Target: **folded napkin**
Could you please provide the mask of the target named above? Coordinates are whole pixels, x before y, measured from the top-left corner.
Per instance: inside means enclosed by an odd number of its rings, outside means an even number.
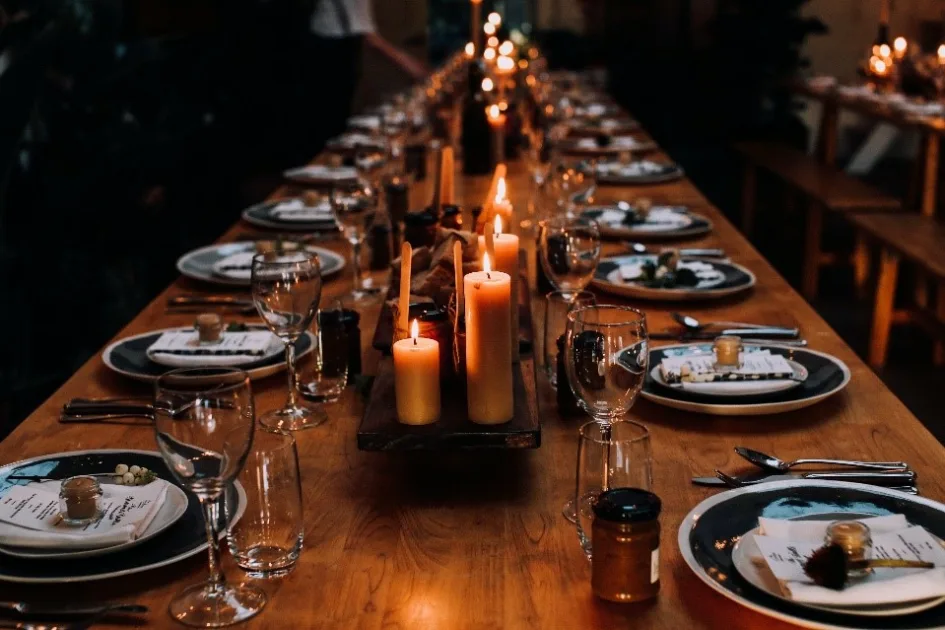
[[[212,270],[214,274],[231,279],[249,282],[251,279],[252,261],[257,252],[253,251],[245,251],[233,254],[220,259],[212,265]]]
[[[277,337],[267,330],[231,332],[223,332],[219,344],[200,344],[197,331],[181,330],[164,332],[146,351],[148,358],[159,364],[177,367],[202,366],[234,366],[256,361],[278,351],[282,344]]]
[[[592,103],[584,107],[579,107],[575,109],[575,114],[579,116],[596,117],[603,116],[608,110],[606,105],[599,103]]]
[[[357,127],[367,129],[376,130],[380,128],[380,117],[367,115],[359,115],[357,116],[353,116],[348,119],[348,125],[352,127]]]
[[[88,549],[108,547],[129,542],[138,538],[149,526],[163,505],[167,492],[167,482],[158,479],[144,486],[123,486],[112,484],[102,484],[103,494],[102,500],[103,518],[83,527],[72,527],[60,521],[59,513],[58,482],[11,486],[0,498],[0,545],[46,549]]]
[[[317,206],[307,206],[302,199],[294,199],[288,201],[280,202],[271,208],[270,214],[278,219],[290,222],[333,222],[336,218],[330,202],[327,200],[321,201]]]
[[[378,138],[366,134],[353,132],[343,134],[329,142],[335,146],[340,146],[348,148],[352,148],[360,146],[369,147],[376,147],[380,146],[380,142]]]
[[[872,557],[914,559],[932,562],[936,565],[934,569],[901,569],[875,568],[867,577],[856,580],[840,591],[815,585],[803,572],[803,563],[816,549],[822,546],[829,521],[784,521],[777,519],[759,518],[760,532],[754,539],[768,566],[781,585],[785,594],[795,601],[839,607],[870,606],[911,602],[945,595],[945,552],[938,540],[922,527],[910,526],[902,514],[858,520],[870,527],[873,544]]]
[[[716,369],[714,356],[705,354],[670,357],[664,358],[659,365],[663,381],[678,388],[699,393],[740,394],[749,394],[770,391],[784,381],[790,381],[794,370],[783,356],[771,353],[767,349],[758,352],[740,353],[741,366],[735,371],[721,372]]]
[[[692,223],[692,219],[683,206],[652,206],[644,222],[627,224],[627,213],[616,208],[604,210],[597,219],[600,223],[617,227],[626,227],[641,231],[665,231],[684,228]]]
[[[619,136],[611,138],[609,143],[605,145],[599,144],[596,138],[581,138],[574,145],[576,149],[589,151],[598,150],[633,150],[645,145],[632,136]]]
[[[691,270],[698,280],[695,286],[687,286],[680,288],[706,289],[724,282],[725,275],[711,264],[706,262],[695,260],[679,261],[677,268]],[[621,264],[619,268],[620,277],[625,282],[638,282],[643,274],[643,266],[646,262],[644,259],[637,262]]]
[[[670,166],[660,164],[647,160],[638,160],[626,164],[618,162],[606,162],[598,165],[598,169],[602,174],[628,178],[659,174],[671,170]]]
[[[307,166],[290,170],[287,174],[291,177],[301,178],[315,181],[336,182],[356,180],[358,176],[356,167],[342,166],[329,166],[320,164]]]

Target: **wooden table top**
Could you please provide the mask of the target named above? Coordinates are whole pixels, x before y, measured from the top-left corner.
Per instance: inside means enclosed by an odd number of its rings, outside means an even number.
[[[537,385],[544,433],[540,450],[451,454],[358,452],[355,437],[364,402],[352,387],[329,410],[329,423],[297,435],[301,459],[306,526],[304,551],[294,572],[285,579],[261,584],[270,596],[267,610],[246,625],[250,628],[561,628],[738,629],[791,627],[740,607],[706,587],[684,564],[676,544],[677,529],[688,510],[717,491],[690,485],[690,476],[710,474],[717,467],[733,473],[746,469],[732,449],[741,444],[784,457],[819,456],[908,461],[918,472],[923,496],[945,499],[945,450],[862,361],[702,194],[687,180],[658,186],[602,189],[598,198],[649,196],[655,200],[686,204],[711,218],[715,231],[686,245],[725,248],[734,260],[757,273],[758,283],[751,293],[721,302],[679,305],[679,310],[707,319],[733,319],[799,327],[813,348],[842,358],[852,370],[852,381],[844,392],[814,407],[780,416],[732,418],[703,416],[667,409],[640,399],[629,415],[650,427],[653,448],[655,491],[663,500],[661,594],[655,601],[637,605],[607,604],[592,596],[589,567],[580,549],[574,527],[561,516],[561,507],[574,488],[578,420],[558,417],[553,392],[541,376]],[[57,424],[58,407],[74,396],[148,395],[149,388],[111,373],[96,355],[0,444],[0,462],[60,451],[116,447],[155,449],[151,428]],[[165,609],[176,592],[206,577],[206,557],[202,554],[187,561],[125,579],[56,588],[3,584],[3,599],[43,600],[53,593],[72,598],[118,598],[150,605],[146,627],[174,626]],[[191,323],[193,315],[165,315],[164,302],[169,295],[206,288],[180,278],[117,334],[117,338],[157,328]],[[254,383],[259,412],[281,406],[286,396],[284,379],[277,376]],[[457,177],[457,193],[466,205],[481,203],[488,178]],[[361,325],[365,371],[371,373],[378,356],[369,346],[378,308],[363,311]],[[509,193],[521,216],[529,192],[522,166],[510,165]],[[653,331],[671,326],[672,304],[641,303]],[[347,272],[326,282],[324,300],[348,291],[351,277]],[[230,580],[244,579],[227,553],[223,565]],[[224,241],[249,228],[238,223],[223,237]],[[536,319],[542,319],[541,298],[533,296]],[[416,185],[414,208],[428,194]],[[615,253],[622,247],[612,242],[605,251]],[[328,246],[346,251],[347,246],[335,241]]]
[[[836,89],[836,86],[826,87],[814,85],[804,79],[798,79],[790,82],[789,86],[795,94],[845,109],[901,127],[913,128],[921,131],[945,134],[945,118],[938,116],[919,116],[907,113],[885,102],[867,98],[858,94],[848,94]]]

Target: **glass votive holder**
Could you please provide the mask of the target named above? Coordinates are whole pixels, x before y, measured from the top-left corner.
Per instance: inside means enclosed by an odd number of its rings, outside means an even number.
[[[724,335],[716,338],[713,345],[713,351],[715,355],[715,366],[718,370],[725,371],[730,371],[738,369],[741,363],[740,356],[743,350],[742,340],[739,336]]]
[[[846,521],[836,521],[827,526],[824,542],[829,545],[839,545],[844,551],[850,561],[857,561],[868,560],[872,553],[872,541],[870,529],[867,525],[859,521],[848,520]],[[869,568],[849,570],[849,575],[853,577],[864,577],[870,572]]]
[[[71,526],[83,526],[98,520],[102,515],[101,501],[103,494],[100,484],[95,478],[90,476],[81,475],[68,478],[62,482],[59,495],[60,512],[64,523]]]

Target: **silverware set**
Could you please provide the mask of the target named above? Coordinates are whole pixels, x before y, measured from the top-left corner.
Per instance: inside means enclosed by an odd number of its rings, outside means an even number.
[[[0,619],[0,629],[33,630],[85,630],[106,617],[121,617],[146,614],[150,611],[147,606],[129,603],[109,603],[53,604],[44,602],[39,604],[24,602],[8,602],[0,601],[0,615],[10,614],[15,618],[7,619]],[[63,621],[49,622],[31,621],[30,618],[63,618]]]
[[[692,484],[713,487],[737,488],[777,481],[797,479],[843,481],[882,486],[911,494],[918,494],[917,475],[906,462],[896,461],[880,461],[876,462],[827,458],[809,458],[786,461],[746,447],[736,447],[735,452],[749,462],[761,469],[762,471],[739,476],[730,475],[718,469],[714,470],[714,475],[692,478]],[[856,470],[823,470],[800,472],[792,472],[793,468],[812,464],[825,466],[851,468]]]
[[[673,311],[670,316],[680,325],[680,329],[667,331],[653,331],[649,332],[649,338],[655,340],[675,340],[681,342],[701,340],[711,340],[721,335],[732,335],[741,337],[744,343],[771,343],[794,347],[807,347],[807,341],[799,338],[800,332],[798,328],[757,324],[742,322],[723,321],[703,323],[694,317]]]
[[[152,424],[154,416],[154,410],[149,398],[75,398],[63,405],[60,413],[59,422],[64,423],[138,424]]]
[[[167,313],[195,313],[213,309],[227,310],[241,314],[253,314],[257,311],[251,298],[225,295],[211,295],[189,294],[175,296],[168,298],[166,307]]]

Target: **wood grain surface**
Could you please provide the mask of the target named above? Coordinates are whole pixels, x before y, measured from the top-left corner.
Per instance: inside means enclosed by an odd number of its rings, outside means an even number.
[[[660,201],[686,204],[713,220],[715,231],[686,245],[725,248],[732,259],[756,272],[759,283],[750,293],[721,302],[686,305],[685,310],[704,320],[723,319],[799,327],[814,349],[837,355],[852,368],[852,382],[846,391],[814,407],[782,416],[726,418],[682,413],[639,400],[629,415],[649,426],[653,444],[655,491],[663,499],[661,593],[654,602],[636,605],[607,604],[592,596],[589,567],[580,549],[574,527],[561,516],[561,506],[573,492],[578,420],[561,418],[556,414],[554,393],[542,376],[537,379],[542,426],[540,449],[443,454],[419,452],[383,453],[358,451],[355,434],[365,405],[353,387],[329,409],[329,423],[298,435],[305,506],[305,548],[295,572],[283,580],[261,584],[270,596],[269,607],[246,628],[646,628],[656,630],[782,628],[791,627],[740,607],[710,590],[684,565],[676,545],[677,528],[688,510],[716,491],[690,485],[690,476],[707,474],[717,467],[734,474],[745,468],[732,449],[742,444],[789,459],[804,456],[831,456],[860,459],[907,460],[917,471],[923,496],[945,499],[945,450],[860,359],[687,179],[660,186],[605,189],[608,198],[648,196]],[[109,372],[96,355],[0,445],[0,461],[5,463],[40,454],[91,448],[155,448],[150,428],[57,424],[58,408],[71,397],[147,394],[148,388]],[[53,593],[72,599],[118,598],[150,605],[146,628],[174,627],[165,610],[170,600],[183,587],[206,577],[206,557],[201,557],[130,578],[58,589],[2,584],[3,599],[47,600]],[[115,338],[192,321],[193,315],[165,315],[167,296],[207,288],[181,278],[143,310]],[[276,376],[254,384],[259,412],[281,406],[286,396],[284,379]],[[361,321],[365,371],[375,371],[379,354],[368,346],[379,309],[364,310]],[[481,203],[489,178],[457,178],[457,193],[467,205]],[[510,165],[510,196],[521,216],[529,191],[521,165]],[[640,303],[653,330],[669,327],[672,304]],[[350,289],[349,272],[327,281],[323,299],[327,300]],[[223,564],[230,580],[245,579],[228,555]],[[533,295],[533,311],[541,329],[541,297]],[[415,209],[430,193],[419,187],[413,191]],[[534,278],[533,242],[523,239]],[[248,230],[237,223],[222,240]],[[327,246],[346,252],[347,246],[338,241]],[[613,242],[606,250],[614,254],[622,248]]]

